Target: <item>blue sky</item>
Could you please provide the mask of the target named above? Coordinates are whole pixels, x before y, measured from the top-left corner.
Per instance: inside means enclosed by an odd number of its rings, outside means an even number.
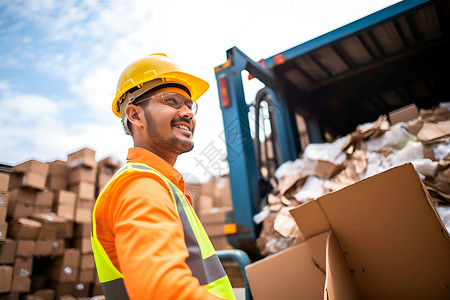
[[[350,0],[336,1],[332,0],[222,1],[199,0],[149,1],[91,0],[87,1],[65,0],[2,0],[0,7],[0,162],[13,165],[32,158],[44,161],[67,158],[67,154],[85,146],[96,151],[98,160],[108,156],[124,161],[128,147],[133,147],[131,138],[123,134],[119,119],[112,114],[111,105],[119,75],[128,63],[151,53],[166,52],[186,70],[210,82],[210,90],[200,99],[194,150],[179,157],[175,168],[185,174],[195,174],[190,178],[203,181],[211,174],[226,174],[227,166],[222,161],[204,166],[198,162],[207,149],[214,149],[218,160],[226,154],[224,143],[220,137],[223,131],[214,72],[214,67],[226,61],[226,49],[236,46],[254,60],[268,57],[397,2],[392,0],[378,0],[370,1]],[[251,81],[245,85],[250,98],[261,85]]]

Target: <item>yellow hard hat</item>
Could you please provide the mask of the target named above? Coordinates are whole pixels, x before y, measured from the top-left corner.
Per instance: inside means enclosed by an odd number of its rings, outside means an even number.
[[[160,85],[174,83],[181,84],[189,90],[192,100],[195,101],[208,90],[209,84],[205,81],[197,77],[184,72],[181,69],[172,59],[165,54],[161,53],[149,55],[132,63],[124,69],[120,77],[117,86],[117,91],[112,104],[112,110],[117,117],[121,118],[120,105],[126,92],[134,88],[142,88],[144,83],[152,81],[155,81],[155,85],[151,84],[152,88]]]

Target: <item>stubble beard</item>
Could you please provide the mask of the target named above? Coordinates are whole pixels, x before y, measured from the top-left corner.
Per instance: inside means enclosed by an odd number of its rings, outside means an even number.
[[[156,131],[157,126],[152,117],[146,110],[144,112],[146,118],[147,128],[147,134],[150,140],[160,145],[165,145],[169,150],[174,152],[178,154],[186,153],[190,151],[194,148],[194,143],[191,139],[190,141],[182,140],[174,136],[165,137],[160,134]],[[171,122],[171,126],[173,129],[173,122]]]

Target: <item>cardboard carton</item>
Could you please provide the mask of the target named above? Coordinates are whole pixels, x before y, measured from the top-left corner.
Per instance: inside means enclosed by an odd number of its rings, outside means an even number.
[[[84,182],[95,184],[97,175],[97,169],[95,168],[91,168],[85,167],[80,165],[80,166],[70,169],[69,173],[69,177],[68,181],[69,185],[73,185],[83,181]]]
[[[68,163],[69,168],[74,168],[81,165],[88,167],[94,168],[97,166],[97,162],[95,159],[95,151],[91,149],[87,148],[83,148],[83,149],[70,153],[68,156],[67,165]]]
[[[391,126],[400,122],[407,122],[416,118],[419,116],[419,111],[416,105],[414,104],[410,104],[410,105],[400,108],[389,113],[389,118]]]
[[[6,220],[8,201],[9,203],[9,193],[7,192],[0,192],[0,221],[4,221]]]
[[[69,222],[64,218],[59,216],[52,212],[46,213],[40,213],[31,215],[30,218],[37,221],[41,223],[42,225],[40,232],[37,239],[58,239],[58,232],[62,232],[64,223]]]
[[[77,194],[74,192],[62,190],[56,194],[55,207],[55,211],[57,215],[65,218],[69,220],[73,220],[74,218],[76,203]]]
[[[9,188],[10,189],[22,187],[26,187],[38,190],[42,190],[45,188],[46,182],[46,175],[39,174],[33,173],[12,173],[10,177]]]
[[[18,188],[14,188],[9,191],[9,196],[7,213],[7,217],[12,218],[18,218],[27,217],[33,213],[34,208],[34,204],[36,197],[36,191],[32,190],[22,187]]]
[[[63,190],[67,189],[68,183],[68,179],[66,175],[65,177],[58,175],[49,175],[47,178],[46,183],[46,187],[54,191]]]
[[[0,293],[7,293],[11,291],[12,277],[12,267],[10,266],[4,265],[0,265]]]
[[[13,276],[29,276],[32,274],[33,262],[33,258],[24,258],[16,257],[13,267]]]
[[[76,237],[73,239],[73,243],[74,247],[80,250],[81,254],[88,254],[93,252],[91,240],[89,237]]]
[[[44,289],[40,289],[36,291],[31,294],[28,295],[26,295],[32,297],[29,299],[25,298],[25,300],[53,300],[55,296],[55,292],[51,289],[45,288]],[[32,278],[32,281],[34,281],[34,278]]]
[[[78,195],[78,199],[89,201],[94,201],[95,199],[95,185],[94,183],[86,182],[83,181],[69,187],[69,190],[74,192]]]
[[[75,226],[75,231],[74,235],[75,237],[90,238],[91,234],[92,225],[88,223],[76,223]]]
[[[46,240],[41,239],[36,241],[36,246],[34,254],[34,256],[39,257],[43,257],[52,255],[54,250],[54,242],[57,240],[44,239]]]
[[[72,294],[73,295],[77,298],[79,299],[84,297],[88,297],[89,296],[90,290],[90,284],[86,282],[76,282],[76,284],[74,284],[74,286]],[[90,298],[86,298],[88,299]]]
[[[50,208],[53,204],[53,200],[54,196],[52,191],[47,189],[44,190],[35,192],[37,193],[35,195],[35,200],[34,202],[35,206],[50,206]]]
[[[6,238],[5,242],[0,243],[0,264],[11,264],[11,266],[14,262],[16,249],[17,247],[17,241],[12,239]]]
[[[32,258],[35,252],[36,244],[37,243],[33,240],[17,240],[17,245],[15,255],[16,257],[25,258]]]
[[[80,223],[87,223],[87,224],[91,223],[92,219],[92,213],[95,202],[89,200],[85,201],[87,200],[78,199],[76,205],[75,212],[75,216],[74,218],[75,222]]]
[[[74,230],[73,229],[73,221],[69,220],[67,222],[63,224],[63,226],[62,231],[58,231],[58,238],[65,239],[69,239],[73,237]]]
[[[39,174],[45,176],[47,176],[49,168],[49,165],[45,163],[35,160],[32,159],[12,167],[13,172],[24,173],[30,173]]]
[[[52,176],[67,177],[68,175],[69,167],[67,163],[67,162],[60,160],[56,160],[49,163],[49,165],[48,176]]]
[[[412,164],[405,164],[361,181],[337,191],[305,203],[290,211],[306,241],[295,247],[281,252],[246,267],[252,293],[255,299],[275,299],[267,296],[271,290],[281,290],[277,284],[282,284],[285,299],[302,297],[308,299],[450,299],[449,281],[450,275],[450,237]],[[281,283],[277,280],[287,272],[293,272],[292,267],[301,273],[291,277]],[[302,284],[300,278],[306,278],[308,285],[300,288]],[[310,281],[317,272],[321,272],[323,276]],[[311,246],[316,239],[321,240],[315,246]],[[308,295],[314,288],[315,296]]]
[[[78,282],[89,283],[93,283],[95,279],[95,269],[80,269],[79,274]]]
[[[65,240],[63,239],[58,239],[52,242],[52,253],[51,255],[55,257],[62,256],[63,256],[66,248],[65,247]]]
[[[52,207],[54,206],[36,206],[36,204],[33,208],[33,214],[37,214],[46,213],[52,212]]]
[[[80,269],[84,270],[85,269],[94,269],[95,267],[94,255],[92,254],[82,254],[80,260]]]
[[[1,172],[0,173],[0,192],[6,192],[8,189],[9,185],[10,175],[9,173]]]
[[[80,258],[80,251],[75,248],[66,248],[63,255],[64,256],[55,258],[49,265],[47,272],[48,277],[53,280],[60,282],[75,282],[78,277],[78,273],[79,267],[78,269]]]
[[[11,288],[11,292],[22,293],[26,293],[30,291],[31,283],[31,278],[28,276],[15,276],[13,275]]]
[[[12,238],[18,240],[22,239],[23,240],[35,240],[37,237],[42,226],[40,222],[26,218],[17,218],[19,219],[14,219],[9,222],[9,226],[8,235]]]
[[[7,217],[10,218],[16,219],[17,218],[26,218],[32,214],[33,214],[34,210],[34,206],[33,204],[23,203],[17,203],[13,202],[8,206],[7,213]]]
[[[6,222],[0,221],[0,242],[4,242],[6,240],[8,229],[8,223]]]

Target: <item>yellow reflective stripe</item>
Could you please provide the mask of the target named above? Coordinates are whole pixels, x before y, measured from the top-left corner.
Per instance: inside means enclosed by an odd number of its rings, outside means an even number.
[[[228,276],[225,276],[217,280],[206,285],[205,286],[205,287],[210,293],[215,295],[216,296],[231,300],[235,300],[236,298],[230,283],[229,280]]]
[[[91,240],[95,262],[100,283],[111,281],[119,278],[123,278],[123,276],[114,265],[101,244],[98,240],[96,230],[96,213],[97,203],[96,203],[93,210],[92,225],[92,231]],[[113,177],[108,183],[100,194],[99,198],[110,184],[117,179],[119,174],[123,172],[127,168],[122,167]]]

